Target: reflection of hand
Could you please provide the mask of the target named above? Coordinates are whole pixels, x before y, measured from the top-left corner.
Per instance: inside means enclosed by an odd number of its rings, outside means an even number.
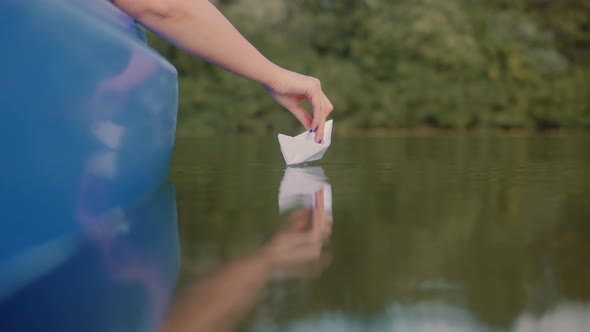
[[[166,332],[187,331],[233,331],[240,320],[255,304],[270,278],[309,278],[319,275],[330,262],[329,256],[321,253],[323,245],[331,236],[331,221],[327,220],[323,201],[324,195],[322,190],[315,193],[315,207],[295,210],[288,215],[286,226],[273,237],[270,241],[246,256],[223,265],[198,282],[185,289],[172,308],[161,330]]]
[[[324,136],[324,126],[327,116],[333,111],[333,106],[322,90],[320,82],[318,79],[282,69],[273,84],[265,87],[274,100],[290,112],[308,129],[315,132],[315,141],[320,144]],[[300,104],[305,100],[309,101],[312,107],[313,113],[313,121],[306,111]]]
[[[273,278],[306,278],[316,276],[330,263],[330,257],[322,252],[322,247],[331,235],[331,223],[327,221],[323,201],[323,190],[315,193],[315,208],[311,209],[306,208],[294,210],[287,217],[287,225],[268,242],[259,252]]]

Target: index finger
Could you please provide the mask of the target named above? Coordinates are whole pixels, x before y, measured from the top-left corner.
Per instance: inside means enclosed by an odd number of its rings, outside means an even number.
[[[321,234],[323,233],[324,221],[325,223],[324,195],[323,190],[318,190],[320,191],[315,192],[314,196],[315,204],[312,214],[312,232],[317,238],[321,238]]]
[[[308,99],[312,106],[313,118],[311,126],[311,130],[315,133],[314,139],[316,143],[322,143],[323,137],[327,106],[326,103],[327,99],[319,87],[315,93],[308,98]]]
[[[320,117],[317,133],[316,131],[315,141],[319,143],[324,143],[325,138],[324,135],[325,124],[327,116],[333,111],[333,106],[327,97],[323,92],[320,92],[322,101],[321,104],[321,108],[317,115]],[[314,111],[314,117],[316,117],[316,113]]]

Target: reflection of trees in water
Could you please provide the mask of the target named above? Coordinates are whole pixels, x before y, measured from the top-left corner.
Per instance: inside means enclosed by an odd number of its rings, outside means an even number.
[[[566,224],[558,232],[557,253],[556,265],[557,277],[562,291],[565,296],[583,300],[590,301],[590,267],[588,263],[590,260],[590,245],[588,241],[590,230],[587,223],[581,221],[572,225]]]
[[[434,300],[465,311],[487,326],[507,327],[525,319],[533,319],[552,314],[563,300],[590,301],[589,245],[590,227],[587,223],[590,209],[586,204],[590,181],[587,171],[590,161],[583,138],[469,137],[412,138],[376,138],[357,140],[340,139],[333,148],[324,168],[334,188],[334,228],[332,241],[333,263],[318,282],[274,284],[257,314],[283,324],[331,312],[370,321],[390,311],[393,303],[408,309]],[[234,172],[228,165],[247,164],[253,154],[263,163],[274,159],[274,151],[261,139],[239,145],[223,140],[214,148],[200,148],[190,145],[191,153],[183,157],[203,159],[203,167],[178,182],[179,211],[197,214],[208,222],[181,223],[183,252],[199,253],[184,260],[196,265],[205,260],[222,260],[232,252],[237,252],[259,240],[262,232],[275,230],[276,206],[252,206],[276,201],[276,189],[283,172],[269,173],[254,167],[244,167]],[[261,203],[250,203],[253,191]],[[239,218],[228,222],[229,215]],[[192,202],[180,201],[188,196]]]
[[[585,216],[590,216],[590,209],[584,206],[588,185],[581,184],[587,177],[583,167],[576,167],[576,148],[559,152],[562,160],[550,160],[542,156],[542,148],[552,151],[550,142],[539,146],[520,139],[490,143],[485,154],[485,139],[476,144],[459,139],[444,138],[436,144],[431,140],[410,139],[395,146],[374,143],[370,152],[356,151],[362,160],[380,160],[379,155],[398,150],[396,156],[405,154],[407,158],[396,160],[396,164],[373,165],[374,172],[345,179],[339,184],[337,174],[330,173],[335,186],[356,187],[360,194],[343,196],[335,211],[334,264],[317,284],[307,286],[306,295],[300,295],[300,289],[291,293],[277,314],[287,320],[326,311],[342,311],[368,318],[381,314],[394,302],[411,304],[432,299],[442,298],[473,313],[480,320],[493,326],[509,326],[525,311],[541,316],[565,299],[587,301],[590,287],[590,272],[587,265],[590,253],[587,242],[590,232]],[[293,298],[306,298],[295,310]],[[563,176],[563,169],[568,169],[570,174]]]

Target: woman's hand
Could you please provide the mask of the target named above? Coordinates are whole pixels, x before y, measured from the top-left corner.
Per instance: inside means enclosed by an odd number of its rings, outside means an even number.
[[[266,268],[271,278],[283,279],[288,278],[315,278],[331,263],[331,254],[322,251],[323,246],[328,242],[331,236],[331,228],[332,222],[326,214],[323,199],[323,191],[317,191],[315,195],[315,208],[300,208],[288,213],[286,226],[261,248],[256,255]]]
[[[313,77],[302,75],[285,69],[281,69],[273,83],[264,86],[274,100],[289,111],[311,132],[315,132],[315,142],[322,143],[324,136],[324,126],[327,116],[333,111],[333,106],[322,90],[321,85],[319,80]],[[312,107],[313,115],[313,120],[308,113],[300,104],[305,100],[309,101]]]
[[[277,103],[289,110],[308,129],[315,133],[315,142],[322,143],[324,132],[324,125],[327,115],[332,111],[333,106],[322,91],[320,83],[318,79],[283,69],[267,59],[243,37],[210,1],[192,1],[176,0],[162,1],[140,0],[113,0],[114,4],[148,28],[190,54],[197,56],[250,80],[260,83],[264,86]],[[313,120],[299,103],[307,99],[312,104]]]

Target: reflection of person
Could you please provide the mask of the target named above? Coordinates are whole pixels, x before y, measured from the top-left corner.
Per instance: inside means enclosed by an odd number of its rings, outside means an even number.
[[[168,332],[199,331],[231,331],[256,302],[266,283],[274,279],[312,278],[320,274],[329,262],[329,256],[322,254],[322,247],[331,235],[331,223],[326,220],[323,204],[323,193],[319,191],[316,195],[316,203],[313,209],[304,208],[295,210],[288,215],[286,226],[265,244],[243,257],[223,265],[203,279],[183,291],[178,300],[172,307],[169,315],[162,327],[162,331]]]
[[[333,106],[323,92],[318,79],[293,72],[275,65],[256,50],[208,0],[113,0],[114,4],[145,26],[179,47],[194,55],[216,64],[238,75],[262,84],[274,100],[289,111],[308,129],[316,132],[315,141],[321,144],[326,116],[332,111]],[[305,100],[309,101],[313,109],[313,120],[299,103]]]

